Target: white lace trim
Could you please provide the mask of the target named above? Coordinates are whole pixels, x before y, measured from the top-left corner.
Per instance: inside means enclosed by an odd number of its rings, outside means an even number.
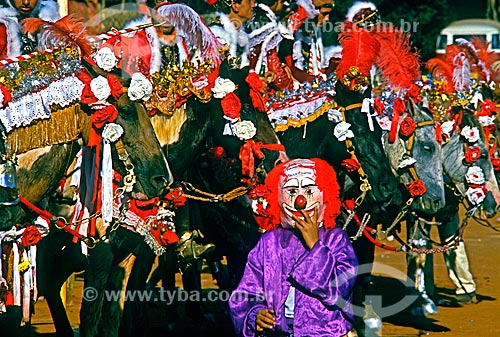
[[[35,120],[42,119],[46,119],[50,117],[51,113],[50,106],[55,105],[65,107],[80,99],[84,85],[76,76],[69,76],[53,82],[45,89],[24,96],[17,100],[10,102],[5,109],[0,109],[0,120],[5,127],[7,132],[9,132],[16,128],[29,125]]]

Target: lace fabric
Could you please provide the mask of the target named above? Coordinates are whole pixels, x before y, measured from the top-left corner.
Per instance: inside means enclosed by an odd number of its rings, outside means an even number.
[[[7,132],[9,132],[16,128],[29,125],[36,120],[49,118],[51,114],[51,106],[66,107],[74,103],[80,99],[84,85],[76,76],[69,76],[48,84],[47,88],[29,94],[9,103],[5,109],[0,109],[0,120],[3,124]]]

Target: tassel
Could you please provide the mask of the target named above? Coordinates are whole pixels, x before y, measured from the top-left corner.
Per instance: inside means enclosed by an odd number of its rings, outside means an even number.
[[[405,110],[404,101],[400,98],[396,98],[394,101],[393,116],[392,116],[390,133],[389,134],[389,141],[390,143],[394,143],[396,139],[398,130],[400,116]]]

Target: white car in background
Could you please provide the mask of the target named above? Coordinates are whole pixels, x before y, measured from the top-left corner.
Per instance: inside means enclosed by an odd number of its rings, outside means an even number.
[[[470,40],[473,38],[478,37],[488,42],[491,50],[500,54],[500,22],[484,19],[464,19],[466,20],[455,21],[442,30],[437,40],[436,50],[437,56],[444,55],[446,46],[453,43],[458,39],[463,39]]]

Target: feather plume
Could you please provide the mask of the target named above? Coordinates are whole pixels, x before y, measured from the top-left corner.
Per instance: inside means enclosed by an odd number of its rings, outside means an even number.
[[[471,77],[470,64],[464,52],[460,52],[455,58],[453,64],[454,68],[453,69],[453,75],[452,79],[454,86],[455,90],[460,91],[468,91],[471,85]]]
[[[208,28],[203,20],[198,13],[188,6],[183,4],[171,3],[167,3],[157,8],[157,12],[162,18],[164,20],[174,25],[179,35],[185,40],[189,47],[197,50],[202,61],[206,61],[211,60],[215,66],[220,64],[221,59],[219,51],[222,45],[212,31]]]
[[[371,69],[376,59],[380,47],[378,42],[369,31],[355,26],[350,22],[346,22],[343,27],[343,31],[339,34],[339,41],[342,47],[342,57],[337,68],[337,78],[342,79],[348,72],[350,67],[357,66],[361,75],[368,76]]]
[[[433,58],[428,60],[425,67],[429,70],[433,77],[437,79],[446,81],[445,91],[450,94],[454,91],[453,80],[453,67],[447,62],[439,58]]]
[[[39,44],[42,49],[47,49],[59,47],[78,48],[83,57],[89,56],[92,51],[92,46],[89,40],[85,24],[79,20],[75,15],[68,15],[54,22],[50,22],[35,18],[31,18],[23,20],[23,32],[34,34],[35,32],[40,31],[39,40]]]
[[[407,89],[411,86],[413,82],[419,79],[421,75],[420,70],[419,55],[411,50],[409,35],[399,30],[384,32],[382,31],[375,34],[376,39],[380,42],[380,52],[376,61],[376,65],[381,71],[383,77],[392,85],[401,89]]]

